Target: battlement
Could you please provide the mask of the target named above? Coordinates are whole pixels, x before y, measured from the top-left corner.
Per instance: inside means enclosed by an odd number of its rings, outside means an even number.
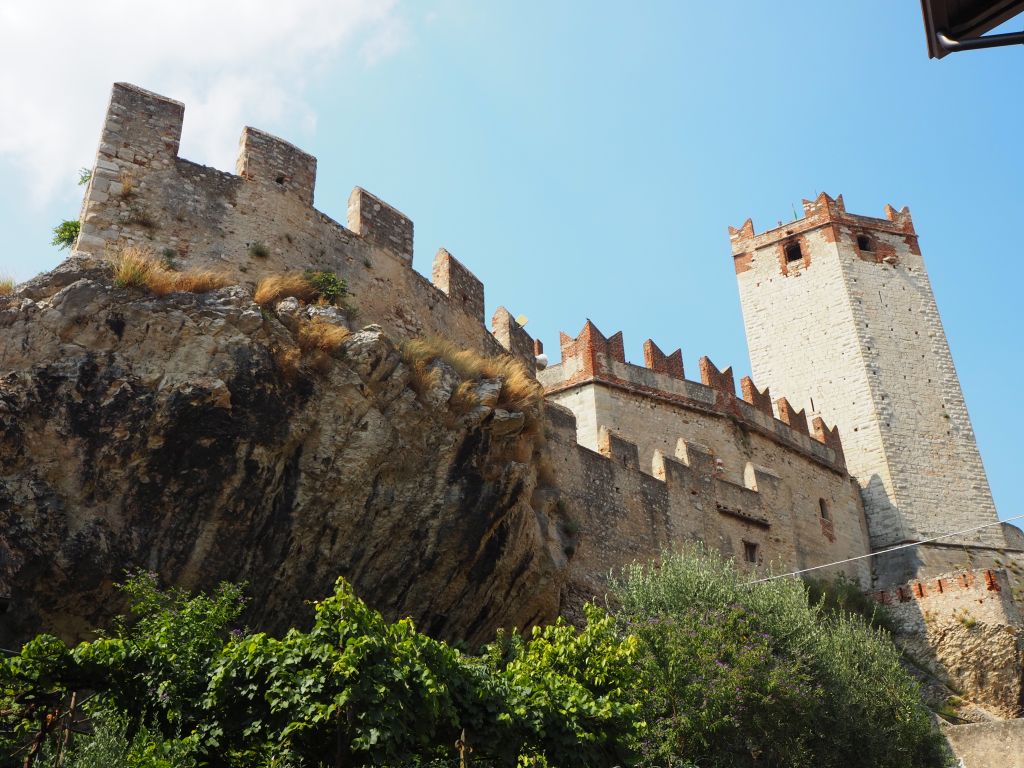
[[[755,251],[771,246],[777,246],[780,267],[783,274],[789,274],[795,261],[809,267],[809,251],[804,247],[798,260],[785,252],[788,245],[801,244],[803,236],[813,231],[823,230],[825,239],[830,242],[847,241],[859,257],[867,261],[890,262],[896,258],[896,252],[889,236],[894,236],[904,243],[914,253],[919,255],[916,233],[909,209],[905,207],[898,211],[888,203],[884,208],[885,219],[847,213],[842,195],[833,198],[823,192],[814,200],[802,200],[804,216],[789,222],[779,222],[777,226],[758,234],[749,218],[738,228],[729,225],[728,231],[737,275],[748,270]]]
[[[700,383],[685,379],[682,352],[678,349],[667,357],[650,338],[644,344],[645,365],[641,367],[626,362],[622,332],[607,337],[588,319],[576,337],[560,333],[561,363],[549,367],[538,375],[547,395],[557,394],[585,384],[596,383],[627,391],[652,401],[716,414],[730,419],[801,452],[832,468],[845,473],[845,464],[838,430],[822,423],[811,432],[804,411],[796,411],[784,397],[777,402],[778,413],[773,412],[769,390],[760,391],[747,376],[741,381],[742,397],[737,399],[732,368],[721,370],[706,356],[699,359]]]
[[[549,401],[546,412],[549,457],[559,469],[562,497],[581,524],[582,538],[572,560],[573,575],[592,584],[592,589],[600,590],[600,577],[639,559],[659,557],[664,548],[698,540],[734,559],[740,568],[772,563],[786,567],[825,563],[864,551],[866,536],[855,489],[847,482],[836,480],[835,535],[826,538],[818,529],[816,497],[812,518],[804,516],[801,500],[775,473],[749,460],[739,469],[739,483],[728,478],[718,457],[703,444],[680,437],[671,451],[655,451],[646,467],[642,465],[640,446],[606,425],[599,425],[596,451],[577,442],[577,418],[571,410]],[[847,575],[866,585],[868,578],[867,560],[847,568]]]
[[[870,593],[871,598],[880,604],[889,605],[918,601],[941,596],[947,596],[953,593],[977,593],[977,596],[983,596],[985,592],[1004,593],[1010,594],[1009,580],[1005,571],[990,569],[976,571],[964,571],[953,574],[949,574],[928,580],[917,580]]]
[[[412,268],[414,223],[396,208],[358,186],[347,199],[347,228],[313,207],[317,170],[317,158],[288,142],[251,126],[242,130],[234,174],[195,164],[178,156],[185,111],[184,104],[123,82],[113,86],[91,179],[83,203],[80,234],[75,250],[111,257],[130,245],[143,248],[184,267],[202,267],[227,273],[240,283],[253,285],[265,274],[295,270],[332,270],[347,281],[350,303],[357,308],[362,322],[375,322],[397,336],[438,335],[490,354],[508,350],[533,366],[533,341],[504,309],[495,315],[494,336],[485,327],[484,285],[466,266],[442,247],[433,259],[430,282]]]

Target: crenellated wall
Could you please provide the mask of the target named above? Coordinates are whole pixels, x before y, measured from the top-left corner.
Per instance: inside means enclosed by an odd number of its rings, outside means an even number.
[[[313,207],[317,159],[287,142],[249,126],[242,133],[234,174],[195,164],[177,156],[185,110],[183,104],[126,83],[114,84],[91,179],[83,203],[78,250],[112,258],[127,246],[139,246],[181,268],[197,267],[221,270],[252,286],[265,274],[294,270],[332,270],[345,279],[361,324],[378,323],[389,332],[405,337],[428,334],[441,336],[490,354],[502,350],[484,324],[484,289],[482,283],[446,249],[439,249],[432,264],[432,283],[413,269],[413,222],[397,210],[360,187],[354,189],[347,203],[347,226],[343,226]],[[502,315],[499,335],[518,337],[526,332],[509,326]],[[520,355],[532,364],[532,339],[527,354]]]
[[[808,556],[816,565],[863,553],[866,534],[858,507],[840,504],[835,512],[836,534],[830,542],[824,538],[816,515],[809,520],[817,537],[827,543],[820,554],[814,554],[815,545],[800,540],[806,529],[792,504],[794,495],[784,480],[771,469],[746,462],[740,483],[722,476],[716,457],[703,445],[680,438],[669,452],[656,451],[644,466],[639,446],[607,428],[600,428],[597,451],[577,443],[577,419],[567,408],[548,404],[547,449],[571,518],[579,525],[578,544],[570,559],[570,587],[580,594],[603,594],[606,575],[631,563],[655,559],[664,548],[698,541],[734,559],[739,567],[770,566],[777,570],[807,565]],[[822,571],[823,576],[840,574],[866,584],[870,575],[866,559]]]
[[[600,453],[630,472],[628,481],[607,468],[586,470],[579,493],[589,497],[593,508],[609,510],[607,498],[645,499],[640,509],[673,509],[668,517],[658,512],[626,514],[631,502],[615,502],[613,520],[625,525],[620,555],[628,560],[648,554],[634,547],[634,531],[644,520],[659,533],[644,533],[643,542],[698,538],[741,561],[746,555],[742,542],[758,544],[760,560],[788,569],[818,566],[869,552],[860,494],[845,469],[838,432],[816,419],[812,438],[805,417],[780,400],[780,419],[774,416],[768,391],[759,391],[749,379],[743,379],[744,399],[736,398],[731,370],[720,371],[707,357],[700,360],[702,383],[684,379],[681,351],[666,356],[651,340],[644,344],[646,368],[626,363],[621,332],[606,338],[589,320],[577,338],[561,334],[562,362],[538,373],[549,401],[573,412],[574,439],[587,454]],[[683,486],[686,492],[671,501],[661,501],[650,479]],[[618,546],[601,533],[602,556],[614,561]],[[853,578],[867,577],[867,560],[845,570]],[[617,482],[610,487],[632,489],[612,492],[603,480],[610,472]],[[595,459],[576,459],[584,470]],[[603,528],[615,527],[607,518]],[[665,518],[674,525],[655,523]]]

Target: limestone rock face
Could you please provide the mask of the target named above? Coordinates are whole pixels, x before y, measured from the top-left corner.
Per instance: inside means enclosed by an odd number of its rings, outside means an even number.
[[[1005,719],[1020,718],[1024,712],[1024,632],[1017,626],[970,618],[942,616],[929,621],[924,632],[896,636],[897,642],[917,663],[933,675],[963,702],[957,713],[963,719],[978,721],[994,718]]]
[[[179,292],[158,299],[138,290],[115,288],[108,264],[78,255],[0,302],[0,590],[11,595],[10,611],[0,617],[0,641],[11,645],[42,629],[74,639],[125,608],[113,586],[130,568],[148,568],[183,588],[209,588],[221,580],[246,581],[252,598],[247,623],[273,632],[311,615],[304,601],[328,594],[337,575],[345,575],[368,602],[391,617],[411,615],[422,629],[440,637],[484,641],[500,626],[524,626],[556,617],[566,564],[537,481],[534,438],[521,424],[531,415],[496,409],[500,381],[481,382],[478,404],[461,414],[450,407],[455,373],[447,369],[426,392],[410,389],[410,373],[393,341],[374,325],[355,333],[314,365],[285,366],[289,351],[298,356],[293,326],[305,320],[289,305],[281,318],[254,305],[248,290],[235,287],[200,295]],[[318,310],[316,322],[346,322]]]

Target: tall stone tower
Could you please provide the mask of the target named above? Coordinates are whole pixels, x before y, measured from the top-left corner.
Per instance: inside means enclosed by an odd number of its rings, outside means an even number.
[[[749,218],[740,229],[729,229],[754,379],[840,428],[848,468],[861,486],[872,546],[875,550],[997,520],[996,511],[908,209],[897,211],[887,205],[885,219],[848,214],[841,199],[822,194],[814,202],[803,201],[805,217],[756,235]],[[994,526],[957,540],[983,549],[1005,547],[1001,526]],[[902,570],[916,570],[903,558]]]

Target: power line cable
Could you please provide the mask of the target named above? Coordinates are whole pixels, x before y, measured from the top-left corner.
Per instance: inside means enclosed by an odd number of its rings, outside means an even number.
[[[954,532],[945,533],[928,539],[901,544],[890,548],[829,563],[782,574],[774,575],[748,582],[745,585],[751,585],[794,576],[813,571],[851,562],[933,542],[950,537],[962,535],[993,526],[1016,520],[1024,519],[1024,514],[1017,516]]]

